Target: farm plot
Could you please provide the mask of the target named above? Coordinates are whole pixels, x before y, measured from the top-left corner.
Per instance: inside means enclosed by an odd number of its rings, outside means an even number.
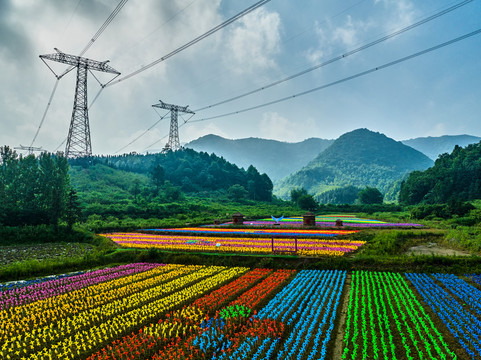
[[[330,339],[346,273],[337,271],[302,271],[297,274],[290,270],[276,270],[256,269],[246,273],[236,280],[197,300],[193,304],[182,309],[168,314],[156,324],[150,325],[131,335],[109,345],[91,356],[88,360],[96,360],[117,358],[118,354],[128,355],[141,354],[142,358],[164,359],[284,359],[292,357],[300,359],[325,359],[327,346]],[[262,306],[269,297],[277,293],[266,305]],[[288,280],[295,275],[290,283]]]
[[[441,332],[435,325],[404,279],[400,274],[371,272],[354,272],[352,276],[352,282],[346,319],[346,327],[344,337],[344,349],[341,359],[456,359],[456,355],[448,345]]]
[[[215,287],[249,270],[242,268],[167,265],[157,267],[135,275],[126,276],[88,286],[88,281],[78,290],[65,293],[66,296],[51,296],[38,301],[17,306],[10,305],[0,311],[0,358],[63,359],[81,358],[94,352],[106,344],[130,333],[143,325],[151,322],[175,307],[186,304]],[[8,304],[19,304],[15,299],[15,293],[10,293]]]
[[[212,237],[192,236],[158,235],[138,233],[114,233],[102,235],[111,239],[123,247],[138,248],[154,248],[166,250],[172,250],[206,252],[234,253],[271,254],[273,251],[273,245],[272,238],[234,237]],[[366,242],[362,241],[333,239],[297,238],[297,254],[309,256],[342,256],[345,254],[356,250]],[[275,251],[293,252],[296,248],[294,238],[274,238]]]
[[[249,269],[241,267],[174,265],[136,263],[29,283],[0,288],[0,359],[82,359],[87,360],[153,359],[301,359],[479,359],[481,298],[479,289],[452,275],[399,274],[383,272],[353,272],[350,289],[346,285],[347,271]],[[335,335],[339,330],[342,337],[342,350],[337,353],[334,346]],[[345,322],[340,315],[343,305],[346,310]]]
[[[425,301],[441,319],[448,329],[459,342],[461,346],[472,359],[481,359],[481,291],[454,275],[444,274],[405,274],[414,285]]]

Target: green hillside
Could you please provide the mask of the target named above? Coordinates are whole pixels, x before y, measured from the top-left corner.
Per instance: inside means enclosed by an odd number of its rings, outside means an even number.
[[[440,156],[436,161],[434,166],[424,171],[418,171],[411,173],[402,186],[400,194],[400,202],[407,204],[416,204],[420,203],[433,204],[445,203],[451,201],[467,201],[477,199],[481,199],[481,142],[469,145],[465,148],[456,146],[451,154],[445,154]]]
[[[341,136],[329,147],[321,153],[305,167],[282,180],[275,188],[275,194],[286,199],[292,188],[303,187],[311,194],[318,195],[333,189],[350,186],[363,187],[368,186],[377,188],[386,196],[386,200],[395,200],[399,189],[401,179],[413,170],[423,170],[433,165],[433,161],[423,154],[412,148],[385,136],[385,135],[365,129],[358,129]]]
[[[240,167],[247,168],[251,165],[255,167],[261,172],[265,173],[273,180],[278,180],[300,169],[306,165],[322,151],[332,144],[333,140],[328,140],[316,138],[312,138],[296,143],[290,143],[257,138],[249,138],[233,140],[214,135],[208,135],[188,143],[186,147],[209,153],[213,153],[224,158]]]
[[[163,154],[129,154],[114,156],[70,159],[70,175],[72,186],[77,192],[85,215],[98,214],[120,215],[126,213],[141,217],[158,216],[163,210],[158,205],[179,201],[187,194],[200,194],[207,198],[214,196],[230,197],[239,200],[271,201],[273,185],[267,174],[260,174],[255,167],[251,166],[244,170],[213,154],[201,153],[188,149]]]

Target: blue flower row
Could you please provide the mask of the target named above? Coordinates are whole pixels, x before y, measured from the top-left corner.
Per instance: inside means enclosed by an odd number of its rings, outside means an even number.
[[[481,359],[481,324],[475,315],[463,306],[455,297],[452,293],[464,293],[465,289],[459,289],[470,286],[461,279],[454,281],[445,278],[440,274],[434,274],[431,277],[425,274],[406,274],[407,278],[411,281],[426,302],[441,319],[466,352],[474,359]],[[448,291],[436,283],[434,279],[439,279]],[[454,286],[460,288],[454,290]]]

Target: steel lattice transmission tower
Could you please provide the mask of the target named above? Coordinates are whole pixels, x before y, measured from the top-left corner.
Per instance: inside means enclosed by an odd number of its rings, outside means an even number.
[[[159,100],[159,104],[152,105],[153,107],[165,109],[170,110],[171,114],[170,130],[169,135],[169,139],[162,152],[175,151],[179,150],[181,148],[179,139],[178,126],[178,112],[196,114],[187,107],[189,106],[181,106],[169,104],[164,103],[163,101]]]
[[[101,62],[78,56],[66,54],[56,49],[57,53],[52,54],[40,55],[40,57],[53,73],[59,79],[74,68],[77,68],[77,75],[74,102],[65,153],[65,157],[71,157],[92,156],[92,151],[91,140],[89,123],[87,97],[87,73],[92,70],[119,75],[121,73],[106,64],[108,61]],[[72,66],[60,76],[55,73],[45,60],[49,60],[66,64]],[[101,84],[102,87],[106,86]]]

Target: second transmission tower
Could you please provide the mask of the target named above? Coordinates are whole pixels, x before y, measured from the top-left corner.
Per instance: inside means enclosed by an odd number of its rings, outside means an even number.
[[[170,110],[171,114],[170,130],[169,135],[169,139],[162,152],[175,151],[179,150],[181,148],[179,139],[178,126],[178,112],[196,114],[187,107],[189,106],[181,106],[169,104],[164,103],[163,101],[159,100],[159,104],[151,105],[154,107]]]

